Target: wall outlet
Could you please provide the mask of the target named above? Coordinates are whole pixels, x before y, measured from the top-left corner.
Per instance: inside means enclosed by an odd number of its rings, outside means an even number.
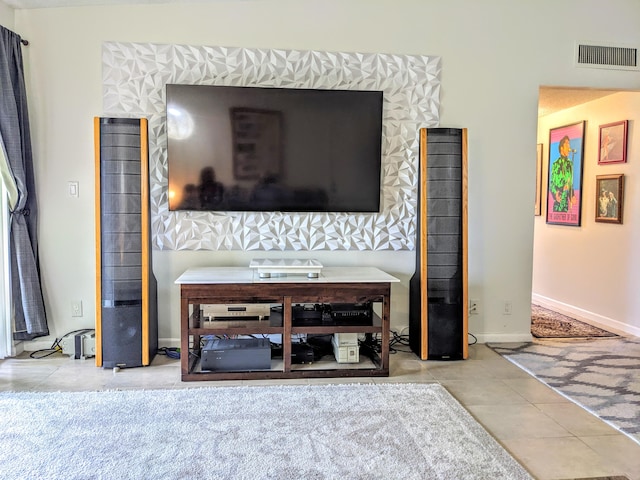
[[[480,313],[480,304],[479,300],[473,299],[469,301],[469,314],[472,315],[479,315]]]
[[[503,308],[503,315],[511,315],[512,313],[512,303],[510,300],[506,300],[504,303]]]
[[[76,301],[72,301],[71,305],[72,313],[72,317],[81,317],[83,316],[82,305],[82,301],[78,300]]]

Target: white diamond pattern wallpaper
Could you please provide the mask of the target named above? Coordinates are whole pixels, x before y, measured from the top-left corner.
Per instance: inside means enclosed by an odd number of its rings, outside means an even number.
[[[153,244],[155,249],[176,250],[312,251],[317,250],[413,250],[415,245],[417,204],[418,164],[418,128],[439,126],[440,57],[428,56],[262,49],[104,42],[102,55],[104,96],[103,101],[104,115],[114,117],[147,117],[149,125],[150,186]],[[381,212],[376,214],[251,212],[202,212],[169,211],[166,138],[165,87],[166,83],[301,88],[376,90],[384,92],[383,108],[382,181]]]

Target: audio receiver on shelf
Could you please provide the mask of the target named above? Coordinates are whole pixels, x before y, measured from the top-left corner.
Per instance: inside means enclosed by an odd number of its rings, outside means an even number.
[[[219,322],[240,321],[269,321],[270,315],[270,304],[205,304],[201,305],[201,324],[202,328],[215,328],[219,326]]]
[[[292,308],[292,320],[294,326],[347,325],[371,325],[373,317],[373,308],[370,302],[364,303],[342,303],[294,305]]]

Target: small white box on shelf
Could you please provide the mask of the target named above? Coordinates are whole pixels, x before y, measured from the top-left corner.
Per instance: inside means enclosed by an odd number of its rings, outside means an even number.
[[[333,337],[333,341],[339,346],[358,346],[358,333],[334,333]]]
[[[332,342],[335,358],[338,363],[359,363],[359,358],[358,333],[335,333],[332,338]]]

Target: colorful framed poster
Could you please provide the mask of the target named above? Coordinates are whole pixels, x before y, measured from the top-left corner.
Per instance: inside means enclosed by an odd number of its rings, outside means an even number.
[[[595,222],[601,222],[622,224],[624,182],[624,174],[614,174],[612,175],[602,175],[596,176],[596,213]]]
[[[583,156],[585,125],[585,121],[566,126],[550,129],[549,138],[549,150],[547,206],[546,223],[551,224],[574,226],[580,226],[581,222]]]
[[[600,133],[599,138],[599,151],[598,164],[626,163],[627,136],[628,120],[618,122],[601,125],[599,128]]]
[[[537,144],[536,171],[536,184],[535,191],[534,214],[536,216],[541,216],[541,202],[542,180],[543,144]]]

